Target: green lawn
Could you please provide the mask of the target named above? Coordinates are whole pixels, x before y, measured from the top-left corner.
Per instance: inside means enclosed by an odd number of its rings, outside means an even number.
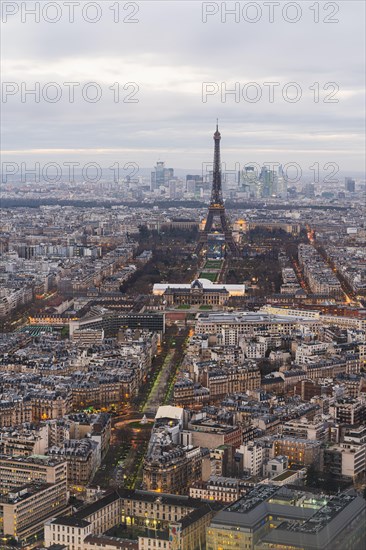
[[[202,305],[198,308],[201,310],[212,310],[212,306],[210,305]]]
[[[209,280],[213,282],[217,281],[218,273],[202,272],[201,272],[200,274],[200,278],[204,278]]]
[[[209,260],[205,263],[204,268],[205,269],[221,269],[223,262],[224,261],[214,260]]]
[[[178,306],[177,305],[177,309],[190,309],[191,306],[187,304],[182,304]]]

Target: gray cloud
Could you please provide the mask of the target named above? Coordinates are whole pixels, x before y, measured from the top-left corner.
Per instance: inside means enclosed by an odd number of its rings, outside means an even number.
[[[211,134],[215,119],[219,116],[223,137],[223,154],[228,163],[252,161],[296,161],[307,167],[314,162],[337,162],[344,169],[362,170],[364,166],[364,3],[356,1],[339,2],[338,24],[313,23],[309,2],[300,2],[303,12],[302,20],[292,25],[278,17],[272,25],[265,18],[254,24],[229,20],[224,25],[216,15],[205,24],[201,22],[201,2],[141,2],[137,24],[113,23],[113,13],[108,9],[114,2],[104,1],[102,20],[94,25],[83,22],[79,16],[72,25],[63,19],[58,23],[21,23],[19,16],[13,16],[3,27],[3,81],[35,83],[78,81],[82,84],[92,81],[99,82],[103,89],[103,99],[94,105],[82,100],[77,92],[75,105],[64,101],[53,104],[42,101],[21,103],[18,95],[3,103],[2,141],[3,159],[19,162],[23,160],[57,161],[63,159],[98,160],[101,164],[120,159],[134,161],[143,166],[151,166],[159,156],[176,167],[198,167],[211,158]],[[272,105],[265,97],[256,104],[241,99],[237,104],[230,95],[223,104],[219,93],[202,103],[202,82],[226,82],[228,88],[238,82],[242,85],[255,81],[263,88],[264,82],[281,82]],[[139,86],[138,103],[114,103],[112,93],[107,87],[117,81],[123,84],[134,80]],[[304,93],[300,102],[292,104],[282,99],[281,87],[291,81],[296,81]],[[323,86],[328,82],[337,82],[339,103],[325,104]],[[309,88],[315,81],[320,83],[321,102],[314,104],[313,93]]]

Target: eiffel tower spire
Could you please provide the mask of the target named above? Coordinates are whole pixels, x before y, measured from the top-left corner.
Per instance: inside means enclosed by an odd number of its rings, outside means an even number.
[[[220,145],[221,135],[218,129],[218,122],[217,120],[216,129],[213,137],[215,142],[214,151],[213,176],[213,182],[211,196],[211,204],[223,204],[222,189],[221,163],[220,152]]]
[[[207,236],[213,229],[214,218],[219,218],[221,227],[221,230],[225,237],[226,250],[233,256],[239,256],[239,250],[236,243],[234,242],[230,226],[226,214],[222,191],[222,177],[221,168],[220,147],[221,135],[218,128],[218,119],[216,125],[216,130],[213,137],[214,141],[213,183],[212,184],[211,199],[208,211],[208,215],[204,229],[200,236],[196,251],[197,254],[201,252],[205,244],[207,244]]]

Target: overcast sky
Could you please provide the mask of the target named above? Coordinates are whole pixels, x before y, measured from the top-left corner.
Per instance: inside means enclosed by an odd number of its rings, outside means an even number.
[[[115,13],[108,8],[117,3],[104,0],[100,5],[102,13],[100,21],[94,24],[83,20],[80,6],[75,5],[75,22],[69,23],[69,8],[59,1],[61,20],[52,24],[41,17],[39,24],[20,10],[2,24],[2,82],[25,83],[30,88],[52,82],[60,85],[63,96],[58,103],[49,103],[41,96],[39,104],[29,95],[23,103],[19,91],[1,104],[3,114],[2,131],[3,161],[30,162],[98,161],[103,167],[115,162],[135,162],[143,167],[152,166],[159,159],[176,168],[199,168],[202,162],[211,162],[215,119],[219,117],[222,136],[222,156],[228,167],[249,162],[298,162],[305,170],[314,163],[337,162],[341,170],[360,171],[364,169],[364,138],[365,4],[364,0],[333,2],[320,2],[319,23],[313,22],[316,15],[309,7],[315,2],[301,1],[302,14],[296,23],[286,22],[281,12],[284,2],[274,11],[274,23],[269,23],[269,8],[258,2],[263,14],[256,23],[248,23],[241,12],[238,24],[231,15],[222,23],[219,13],[202,22],[202,5],[200,1],[138,2],[139,12],[131,16],[138,23],[114,22]],[[102,99],[96,103],[89,103],[81,97],[81,88],[88,82],[97,82],[102,88]],[[302,91],[302,99],[296,103],[284,101],[281,89],[290,82],[296,82]],[[237,81],[240,87],[239,103],[231,94],[223,103],[220,93],[223,82],[231,89]],[[126,103],[122,101],[133,88],[122,89],[128,82],[134,82],[140,87],[133,97],[138,103]],[[251,103],[242,96],[251,98],[256,89],[244,88],[248,82],[255,82],[263,97],[256,103]],[[216,82],[215,93],[202,102],[203,82]],[[69,104],[66,82],[78,82],[82,85],[75,89],[75,103]],[[121,101],[115,104],[112,91],[107,89],[118,81],[121,87]],[[320,102],[314,102],[315,91],[309,89],[316,81],[320,85]],[[277,82],[272,103],[265,82]],[[328,96],[334,88],[322,89],[330,81],[340,87],[334,96]],[[126,3],[120,2],[122,19],[132,12],[133,6],[123,11]],[[295,8],[287,8],[286,17],[295,18]],[[325,96],[338,99],[339,103],[323,103]],[[247,19],[255,19],[256,13],[251,8],[246,13]],[[56,14],[51,7],[46,15],[51,20]],[[86,16],[93,18],[96,13],[91,7]],[[326,18],[340,20],[336,23],[322,22]],[[289,90],[290,99],[295,95],[293,88]],[[55,90],[49,89],[51,100]],[[2,2],[3,6],[17,3]]]

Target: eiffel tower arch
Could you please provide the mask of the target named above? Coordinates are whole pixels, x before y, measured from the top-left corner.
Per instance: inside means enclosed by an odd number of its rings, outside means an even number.
[[[207,243],[209,233],[213,231],[214,226],[214,222],[218,222],[219,227],[225,239],[226,251],[234,257],[239,257],[240,253],[239,249],[233,238],[231,227],[227,216],[223,199],[222,188],[220,149],[220,145],[221,135],[218,129],[218,123],[213,138],[215,143],[214,148],[213,180],[212,187],[210,204],[208,209],[208,213],[204,229],[201,231],[195,253],[199,254]]]

